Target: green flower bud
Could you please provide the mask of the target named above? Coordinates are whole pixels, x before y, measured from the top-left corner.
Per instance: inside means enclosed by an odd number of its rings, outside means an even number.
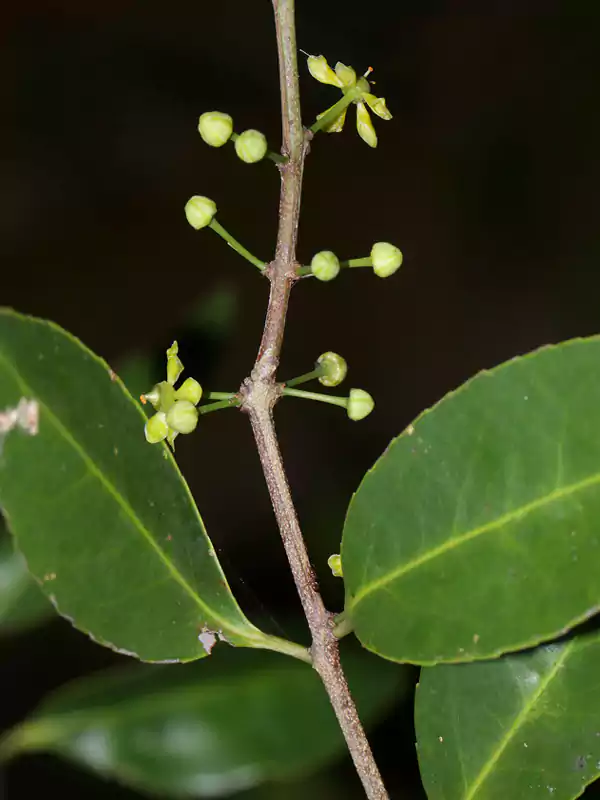
[[[331,68],[323,55],[318,56],[309,56],[307,60],[308,69],[313,78],[322,83],[332,85],[342,89],[343,84],[341,80]]]
[[[374,401],[370,394],[361,389],[351,389],[349,395],[347,406],[347,414],[350,419],[357,421],[362,419],[370,414],[374,407]]]
[[[337,354],[331,351],[322,354],[317,360],[316,365],[323,370],[323,375],[317,379],[321,384],[328,387],[333,387],[339,385],[344,379],[347,373],[347,364],[344,358]]]
[[[181,386],[175,393],[176,400],[185,400],[191,402],[193,405],[197,405],[201,398],[203,390],[200,384],[192,377],[188,377]]]
[[[167,382],[173,386],[183,371],[184,367],[178,356],[178,345],[177,341],[174,341],[170,348],[166,351],[167,359]]]
[[[311,270],[315,277],[322,281],[329,281],[335,278],[338,274],[340,270],[340,265],[339,260],[335,254],[331,251],[320,251],[311,259]]]
[[[374,244],[371,250],[371,258],[375,274],[382,278],[388,277],[398,270],[402,263],[403,259],[402,253],[398,248],[391,244],[386,242],[379,242]]]
[[[168,425],[166,420],[166,416],[164,412],[158,412],[146,421],[144,430],[146,439],[151,444],[157,443],[165,439],[168,433]]]
[[[347,66],[340,62],[338,62],[335,67],[335,74],[340,80],[343,86],[346,88],[353,87],[356,83],[357,79],[355,70],[351,67]]]
[[[341,556],[338,554],[333,554],[328,558],[327,563],[331,570],[333,575],[336,577],[342,578],[343,574],[341,562]]]
[[[169,428],[175,432],[184,434],[192,432],[197,425],[198,419],[198,411],[192,402],[185,400],[177,400],[168,411],[166,417],[166,421]]]
[[[377,136],[374,128],[367,108],[363,102],[357,102],[357,130],[360,136],[370,147],[375,148],[377,145]]]
[[[211,223],[214,216],[217,212],[217,206],[215,201],[201,195],[196,194],[188,200],[185,206],[185,215],[190,225],[198,231]]]
[[[204,142],[213,147],[220,147],[226,143],[232,135],[233,129],[233,124],[232,117],[225,113],[215,111],[203,113],[199,119],[198,130]]]
[[[187,220],[192,227],[198,230],[209,225],[216,213],[217,209],[215,202],[209,198],[202,196],[194,196],[185,204],[185,212]]]
[[[241,160],[247,163],[254,163],[263,159],[267,152],[267,144],[266,137],[259,131],[253,129],[249,129],[240,134],[235,143],[235,149],[238,156]]]

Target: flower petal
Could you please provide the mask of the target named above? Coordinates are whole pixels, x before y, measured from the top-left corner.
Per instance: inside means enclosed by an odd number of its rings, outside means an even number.
[[[346,107],[339,116],[321,130],[323,130],[328,133],[341,132],[343,128],[345,121],[347,109]],[[328,109],[317,116],[317,119],[323,118],[333,106]]]
[[[182,363],[178,356],[178,345],[177,341],[174,341],[170,348],[166,351],[167,359],[167,382],[172,386],[173,386],[181,374],[184,368]]]
[[[363,102],[357,102],[357,130],[360,136],[370,147],[375,148],[377,145],[377,136],[370,117],[368,110]]]
[[[369,93],[364,93],[362,96],[372,111],[381,118],[385,120],[391,120],[392,116],[386,105],[385,98],[378,98],[374,95]]]
[[[356,71],[351,67],[347,66],[340,62],[337,62],[335,69],[335,73],[346,89],[355,85],[357,81]]]
[[[321,56],[309,56],[307,60],[308,69],[313,78],[322,83],[332,85],[342,89],[343,83],[335,73],[328,64],[324,56],[320,55]]]
[[[147,420],[144,431],[146,439],[151,444],[157,443],[165,439],[169,433],[169,429],[166,420],[166,416],[164,412],[158,412]]]

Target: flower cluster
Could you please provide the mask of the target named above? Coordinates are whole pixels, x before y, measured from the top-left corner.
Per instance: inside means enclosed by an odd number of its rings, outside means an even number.
[[[150,402],[156,412],[145,424],[145,435],[148,442],[157,443],[165,439],[174,450],[174,441],[178,434],[190,433],[196,428],[198,420],[198,411],[196,407],[202,396],[202,387],[196,380],[190,377],[185,380],[178,390],[173,387],[183,371],[184,367],[178,356],[178,345],[176,340],[166,352],[167,358],[167,380],[156,384],[151,391],[140,396],[142,403]]]
[[[312,76],[321,83],[332,85],[340,89],[348,101],[338,114],[334,113],[332,120],[327,117],[338,104],[317,116],[317,120],[326,119],[325,125],[312,127],[316,129],[320,127],[328,133],[339,132],[343,129],[348,105],[353,102],[357,108],[357,130],[361,138],[370,146],[376,148],[378,139],[368,109],[384,120],[390,120],[392,116],[386,105],[385,98],[379,98],[370,92],[370,85],[366,78],[371,69],[363,76],[358,78],[354,69],[339,62],[335,65],[335,71],[330,67],[324,56],[308,56],[308,68]]]
[[[176,437],[181,433],[190,433],[196,428],[199,415],[229,407],[239,407],[245,402],[241,393],[209,392],[207,397],[218,402],[197,407],[203,394],[201,385],[192,378],[186,379],[179,388],[174,388],[184,368],[178,356],[178,342],[174,342],[167,352],[167,379],[155,385],[148,393],[141,395],[142,403],[150,402],[155,412],[146,422],[145,435],[148,442],[157,443],[166,440],[173,450]],[[341,89],[341,98],[331,107],[319,115],[308,133],[342,131],[349,105],[356,105],[358,134],[371,147],[376,147],[378,142],[369,111],[386,121],[392,118],[384,98],[373,94],[367,77],[372,69],[360,77],[352,67],[338,62],[333,70],[322,55],[308,55],[308,70],[317,81]],[[294,387],[315,379],[327,387],[336,387],[346,378],[347,364],[340,354],[329,351],[319,357],[313,370],[279,385],[281,395],[314,400],[344,408],[349,419],[356,421],[364,419],[374,409],[374,399],[363,389],[351,388],[345,397],[305,391]],[[220,111],[207,111],[198,118],[198,132],[205,143],[217,149],[231,142],[239,159],[247,163],[256,163],[266,158],[279,165],[287,163],[289,156],[269,151],[265,135],[254,128],[235,134],[232,116]],[[323,250],[314,255],[309,265],[296,264],[295,274],[298,278],[311,276],[326,283],[336,278],[343,268],[370,267],[379,278],[388,278],[400,268],[404,257],[399,248],[388,242],[375,242],[368,256],[340,260],[333,251]],[[196,230],[210,228],[238,253],[265,274],[269,265],[252,254],[216,220],[217,206],[214,200],[202,195],[193,195],[184,206],[188,223]],[[339,556],[332,556],[335,575],[340,572]]]

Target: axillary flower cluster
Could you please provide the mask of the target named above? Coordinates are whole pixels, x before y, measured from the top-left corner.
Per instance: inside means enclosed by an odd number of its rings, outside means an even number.
[[[148,442],[157,443],[166,439],[173,449],[175,440],[179,433],[190,433],[196,428],[198,420],[198,411],[196,407],[202,396],[202,387],[194,378],[188,377],[178,390],[174,386],[184,369],[183,365],[178,356],[178,344],[176,340],[167,351],[167,380],[156,384],[148,393],[141,395],[140,399],[143,404],[150,403],[157,412],[147,420],[145,427],[145,435]]]
[[[204,397],[218,402],[199,405],[203,393],[201,385],[193,378],[187,378],[179,388],[174,388],[183,370],[176,341],[167,352],[167,378],[140,397],[142,403],[150,403],[156,412],[146,421],[145,434],[149,443],[165,441],[173,448],[177,435],[195,431],[200,415],[223,408],[240,406],[243,402],[240,393],[210,392]],[[342,131],[349,105],[355,105],[357,128],[360,137],[372,148],[377,147],[377,136],[371,120],[369,110],[385,121],[392,118],[384,98],[375,96],[367,79],[371,69],[359,77],[353,68],[338,62],[332,70],[324,56],[307,55],[307,65],[311,75],[320,82],[341,89],[342,96],[335,104],[319,115],[307,132],[309,136],[321,131],[332,133]],[[317,358],[313,370],[280,384],[280,394],[327,403],[344,408],[350,420],[358,421],[370,414],[374,407],[373,397],[363,389],[352,388],[346,397],[301,390],[294,387],[315,379],[324,387],[336,387],[346,376],[347,364],[341,355],[328,351]],[[286,161],[286,157],[269,149],[266,137],[258,130],[250,129],[238,134],[234,132],[233,118],[223,111],[207,111],[198,120],[198,131],[203,141],[211,147],[221,147],[231,142],[239,159],[248,164],[269,160],[278,165]],[[296,265],[297,278],[313,277],[325,282],[332,281],[344,268],[371,267],[376,277],[387,278],[400,268],[403,258],[401,251],[390,242],[376,242],[371,248],[369,256],[341,260],[329,249],[315,254],[307,266]],[[217,203],[204,195],[193,195],[185,205],[185,217],[194,230],[209,228],[226,241],[228,245],[263,273],[268,265],[249,251],[217,221]]]

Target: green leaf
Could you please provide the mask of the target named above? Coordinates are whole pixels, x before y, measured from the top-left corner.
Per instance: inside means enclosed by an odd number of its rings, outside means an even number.
[[[51,605],[29,573],[23,556],[14,546],[13,542],[6,534],[2,533],[3,524],[0,518],[0,634],[13,633],[27,629],[45,620],[54,613]]]
[[[487,658],[547,640],[597,612],[600,600],[598,573],[600,552],[600,339],[593,338],[545,348],[480,374],[419,417],[386,451],[364,478],[349,507],[343,536],[342,562],[347,594],[347,610],[359,639],[366,647],[389,659],[425,664]]]
[[[28,750],[50,750],[135,787],[172,796],[182,794],[215,797],[273,780],[282,780],[317,769],[345,751],[344,744],[337,722],[316,672],[305,664],[273,654],[221,650],[203,665],[161,666],[138,665],[96,677],[80,680],[58,691],[27,721],[10,733],[0,746],[0,756],[7,758]],[[363,720],[372,724],[387,709],[402,687],[409,687],[405,671],[360,652],[343,659]]]
[[[463,665],[446,665],[423,669],[416,697],[416,732],[421,774],[429,800],[504,800],[514,798],[569,800],[580,796],[586,786],[600,775],[600,637],[596,635],[575,637],[567,643],[542,646],[528,653],[506,656],[496,661]]]
[[[0,408],[14,407],[22,397],[38,400],[40,412],[39,433],[32,437],[17,429],[6,436],[0,468],[0,505],[31,570],[61,613],[99,642],[147,661],[188,660],[204,656],[214,637],[205,630],[218,633],[233,645],[278,649],[306,658],[305,649],[263,633],[248,621],[234,599],[191,496],[172,456],[164,445],[149,445],[143,436],[144,413],[107,365],[57,325],[6,311],[0,312]]]

